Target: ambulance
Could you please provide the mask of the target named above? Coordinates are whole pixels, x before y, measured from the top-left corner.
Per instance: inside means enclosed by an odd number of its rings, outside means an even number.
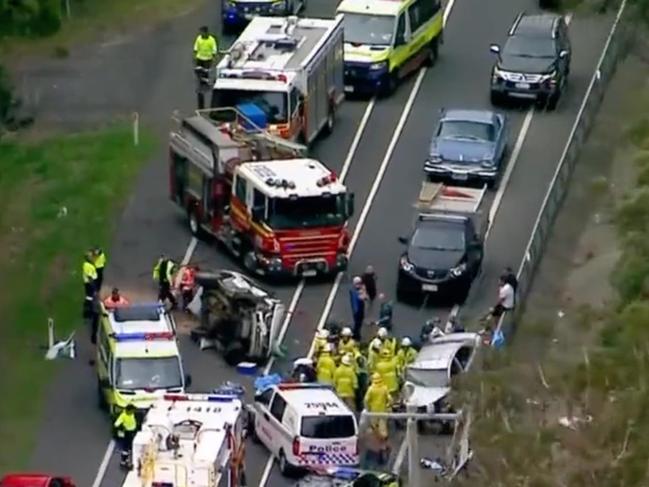
[[[119,308],[103,314],[97,334],[96,357],[98,400],[101,407],[109,411],[112,417],[117,416],[127,404],[132,403],[137,409],[137,415],[140,420],[152,403],[168,392],[183,392],[191,382],[191,377],[184,374],[183,364],[176,339],[176,327],[173,318],[160,303],[148,303]]]
[[[280,383],[256,395],[253,404],[249,406],[250,433],[253,439],[264,444],[277,460],[282,474],[289,475],[297,470],[338,466],[357,466],[359,462],[358,425],[354,414],[336,394],[330,386],[320,384],[292,383]]]
[[[433,65],[438,57],[439,48],[443,38],[443,10],[440,0],[342,0],[336,12],[344,15],[344,74],[345,92],[352,93],[390,94],[396,89],[398,82],[416,70],[423,64]]]
[[[166,394],[152,405],[145,418],[141,429],[134,438],[132,453],[132,470],[128,472],[122,487],[158,486],[163,487],[238,487],[244,484],[244,463],[245,415],[241,399],[232,395],[204,394]]]
[[[218,64],[212,98],[212,108],[235,107],[256,125],[257,129],[266,129],[273,135],[309,146],[321,132],[329,133],[333,130],[336,112],[344,97],[343,70],[343,36],[342,15],[330,20],[292,17],[283,18],[271,17],[255,17],[246,28]]]

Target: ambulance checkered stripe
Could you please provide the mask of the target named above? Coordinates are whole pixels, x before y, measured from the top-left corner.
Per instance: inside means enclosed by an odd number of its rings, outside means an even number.
[[[330,453],[332,454],[323,453],[321,454],[313,454],[301,455],[297,457],[299,465],[356,465],[359,463],[359,459],[357,455],[346,454],[342,453]]]

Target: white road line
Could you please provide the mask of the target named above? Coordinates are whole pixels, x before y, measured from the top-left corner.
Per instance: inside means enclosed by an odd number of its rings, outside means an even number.
[[[535,112],[533,107],[527,111],[513,149],[507,164],[506,170],[504,174],[498,189],[491,206],[488,217],[488,226],[484,240],[486,241],[495,221],[496,214],[498,210],[517,161]]]
[[[108,445],[103,457],[96,476],[93,482],[92,487],[100,487],[104,477],[107,469],[115,447],[115,441],[111,440]]]
[[[367,106],[357,130],[345,160],[343,166],[340,176],[341,181],[344,181],[351,165],[351,163],[366,127],[367,123],[376,103],[376,97],[373,97]]]

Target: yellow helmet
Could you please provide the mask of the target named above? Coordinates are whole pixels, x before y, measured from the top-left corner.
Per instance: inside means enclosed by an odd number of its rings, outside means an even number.
[[[382,381],[382,378],[380,374],[375,372],[375,373],[372,374],[372,381],[373,383],[377,383]]]

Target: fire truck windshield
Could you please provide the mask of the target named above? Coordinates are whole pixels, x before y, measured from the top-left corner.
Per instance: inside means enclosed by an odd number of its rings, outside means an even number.
[[[233,107],[242,103],[253,103],[263,110],[271,124],[279,124],[288,122],[287,107],[288,103],[287,98],[287,93],[283,92],[267,92],[243,90],[224,90],[218,89],[213,92],[216,98],[213,102],[214,106],[225,107]]]
[[[346,218],[345,213],[345,195],[339,195],[304,197],[297,199],[275,198],[269,200],[268,223],[273,229],[311,228],[322,226],[335,226],[344,224]]]

